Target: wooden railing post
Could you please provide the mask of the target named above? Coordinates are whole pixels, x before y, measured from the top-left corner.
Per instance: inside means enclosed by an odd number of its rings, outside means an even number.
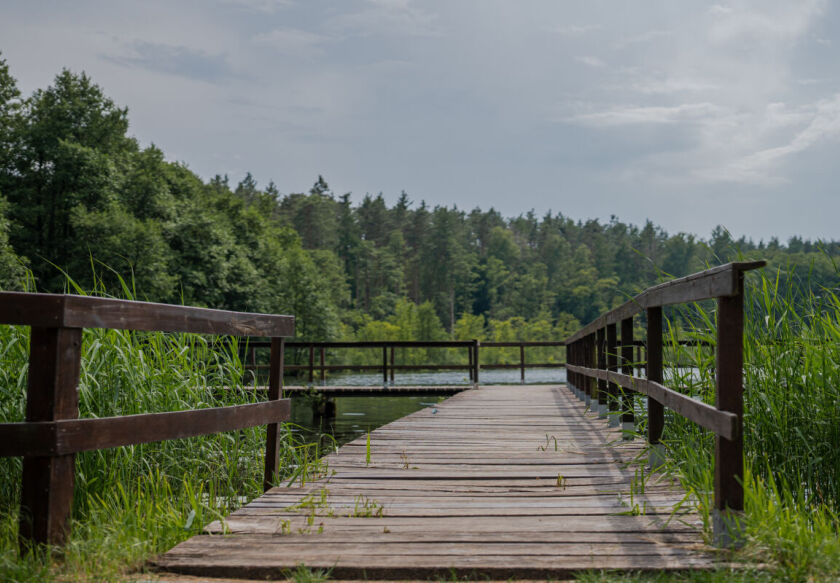
[[[597,345],[597,368],[603,370],[607,368],[606,359],[606,331],[604,327],[600,327],[597,331],[596,339]],[[600,418],[607,418],[607,381],[602,379],[597,379],[597,411]]]
[[[395,347],[391,345],[390,350],[390,384],[394,386],[395,378]]]
[[[473,381],[476,388],[479,386],[480,372],[480,341],[476,339],[477,340],[473,340],[473,357],[474,361],[473,362],[474,366],[473,373]]]
[[[584,359],[584,366],[588,368],[594,368],[595,364],[595,341],[596,335],[593,333],[586,336],[585,342]],[[597,403],[597,397],[594,393],[595,387],[595,379],[587,376],[585,380],[586,405],[591,411],[593,407],[593,398],[596,399],[595,403]]]
[[[325,385],[325,378],[326,374],[325,365],[325,349],[322,345],[320,348],[320,376],[321,386]]]
[[[626,318],[621,321],[621,348],[622,355],[621,373],[628,375],[633,375],[633,318]],[[629,389],[622,389],[622,401],[621,405],[622,415],[622,428],[626,439],[631,439],[635,429],[634,418],[634,403],[633,392]]]
[[[283,383],[283,378],[285,343],[285,339],[281,337],[273,337],[271,341],[268,390],[268,400],[277,400],[281,398]],[[279,469],[280,431],[280,423],[272,423],[267,425],[264,478],[264,492],[272,487]]]
[[[713,517],[714,541],[720,546],[737,546],[741,543],[740,536],[739,516],[744,507],[743,470],[743,272],[738,272],[737,292],[734,296],[718,298],[716,368],[716,408],[737,415],[737,434],[730,440],[716,435],[715,460],[715,505]]]
[[[663,382],[662,307],[649,307],[647,311],[647,334],[646,351],[647,355],[646,374],[649,380],[659,383]],[[651,467],[659,467],[664,461],[664,450],[660,441],[664,427],[664,406],[649,396],[647,400],[648,418],[648,441],[651,447],[650,460]]]
[[[474,381],[473,358],[473,345],[469,345],[467,350],[468,356],[468,369],[469,381],[472,382]]]
[[[314,344],[309,344],[309,383],[311,386],[314,382]]]
[[[576,352],[577,342],[573,342],[566,346],[566,363],[573,365],[577,364],[576,359]],[[568,386],[577,397],[578,395],[577,382],[575,373],[572,372],[566,369],[567,383]]]
[[[388,383],[388,351],[387,346],[383,345],[382,348],[382,362],[383,384],[386,387]]]
[[[521,383],[525,383],[525,349],[524,344],[520,344],[519,349],[520,347],[520,377]]]
[[[618,372],[617,335],[617,327],[615,323],[607,324],[606,333],[606,360],[607,370],[614,372]],[[619,392],[618,385],[612,382],[608,382],[607,391],[609,418],[609,425],[613,427],[618,427],[620,423],[619,415]]]
[[[82,335],[81,328],[44,328],[32,326],[30,336],[30,353],[26,410],[26,422],[38,422],[78,418],[78,391]],[[25,456],[23,462],[19,539],[21,552],[25,552],[34,544],[63,545],[69,533],[74,486],[74,454],[65,455],[45,457]]]

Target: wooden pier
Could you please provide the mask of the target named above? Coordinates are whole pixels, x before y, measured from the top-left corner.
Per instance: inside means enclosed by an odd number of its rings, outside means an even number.
[[[715,567],[715,555],[704,545],[700,520],[680,487],[655,475],[646,477],[645,439],[625,440],[620,430],[587,409],[566,386],[488,386],[469,390],[371,432],[369,449],[364,435],[325,458],[324,476],[303,485],[279,486],[224,519],[160,557],[155,564],[164,571],[209,577],[278,578],[299,565],[330,570],[333,578],[421,578],[472,575],[494,578],[563,577],[582,570],[680,570]]]

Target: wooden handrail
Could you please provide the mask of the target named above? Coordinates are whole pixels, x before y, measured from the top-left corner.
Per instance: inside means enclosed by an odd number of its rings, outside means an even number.
[[[246,313],[96,297],[53,294],[2,292],[0,296],[0,324],[25,325],[31,327],[26,412],[25,422],[0,424],[0,457],[23,456],[23,469],[19,536],[21,550],[25,551],[35,544],[63,545],[68,536],[74,485],[74,455],[78,452],[188,437],[267,425],[264,485],[268,489],[278,471],[279,423],[289,418],[290,400],[280,398],[282,387],[284,338],[294,334],[294,316]],[[224,407],[79,420],[78,392],[83,328],[99,328],[241,336],[271,337],[271,353],[268,398],[266,402]]]
[[[631,317],[650,307],[660,307],[668,305],[694,302],[703,300],[737,295],[739,278],[743,272],[763,267],[767,263],[761,260],[751,262],[733,262],[667,282],[648,288],[620,306],[602,315],[565,340],[569,344],[609,324],[617,323],[626,318]]]
[[[88,296],[16,292],[0,292],[0,324],[12,324],[56,328],[101,328],[146,331],[178,332],[221,335],[267,337],[289,337],[294,335],[294,316],[274,315],[240,312]]]
[[[383,384],[393,383],[395,370],[468,370],[470,381],[478,385],[479,368],[492,369],[520,369],[520,381],[525,382],[525,368],[564,368],[566,364],[553,362],[537,363],[526,362],[525,347],[565,347],[565,341],[511,341],[499,342],[471,340],[467,341],[387,341],[289,341],[284,344],[288,348],[308,349],[308,363],[287,365],[285,371],[308,371],[309,383],[314,381],[316,372],[320,372],[320,378],[323,383],[326,371],[381,371],[383,375]],[[468,364],[395,364],[395,348],[467,348]],[[383,350],[381,364],[325,364],[325,350],[329,348],[366,349],[375,349],[379,348]],[[519,363],[497,364],[480,363],[479,346],[486,348],[519,348]],[[267,368],[268,365],[256,363],[255,349],[267,347],[269,343],[262,341],[250,341],[247,345],[248,354],[242,359],[251,363],[246,365],[246,369],[257,370]],[[316,349],[319,353],[319,363],[314,362]]]
[[[662,462],[661,438],[664,425],[664,406],[716,434],[714,536],[719,545],[728,546],[739,543],[738,514],[743,511],[743,280],[744,272],[765,266],[764,261],[730,263],[648,288],[624,304],[602,315],[566,339],[567,349],[568,385],[603,417],[612,410],[612,421],[617,425],[621,421],[631,426],[634,422],[632,396],[638,392],[647,396],[648,416],[648,441],[651,446],[651,466]],[[716,380],[716,406],[704,404],[663,385],[662,306],[717,299]],[[632,377],[632,347],[643,345],[647,350],[646,378]],[[644,310],[646,314],[647,336],[644,342],[633,339],[633,317]],[[702,345],[694,340],[679,344]],[[617,324],[621,326],[621,339],[617,337]],[[617,386],[628,390],[618,395]]]

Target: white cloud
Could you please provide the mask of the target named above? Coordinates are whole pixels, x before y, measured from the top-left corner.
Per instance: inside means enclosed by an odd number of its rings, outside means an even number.
[[[581,63],[594,68],[602,68],[606,66],[605,62],[599,58],[595,56],[576,56],[575,60]]]
[[[796,131],[786,143],[762,149],[741,157],[719,168],[707,170],[703,175],[712,180],[766,184],[776,183],[785,181],[779,167],[791,157],[814,147],[822,142],[840,138],[840,93],[831,99],[819,101],[808,114],[796,112],[778,115],[783,108],[778,103],[767,109],[770,115],[781,119],[785,125],[795,124],[807,117],[807,124]]]
[[[701,78],[672,77],[661,79],[653,79],[637,82],[632,85],[633,90],[645,94],[654,94],[669,95],[679,93],[685,93],[708,92],[720,90],[721,86],[708,80]]]
[[[795,2],[783,2],[779,3],[765,2],[759,4],[739,3],[737,7],[732,5],[724,7],[717,4],[709,11],[714,19],[709,31],[710,41],[717,43],[725,43],[744,40],[777,42],[792,41],[801,36],[810,26],[814,18],[822,13],[825,4],[824,0],[802,0]]]
[[[710,103],[688,103],[675,106],[626,106],[599,112],[576,115],[563,121],[600,128],[640,124],[671,124],[681,122],[696,122],[714,116],[720,112],[720,108]]]
[[[595,31],[601,30],[602,26],[593,24],[580,25],[576,24],[572,24],[570,25],[566,25],[554,27],[548,30],[554,33],[568,37],[579,37]]]

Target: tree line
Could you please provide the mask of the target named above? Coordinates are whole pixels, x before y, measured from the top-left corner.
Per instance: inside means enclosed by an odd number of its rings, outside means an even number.
[[[532,211],[510,218],[496,211],[417,203],[405,192],[390,206],[382,194],[364,196],[355,202],[350,193],[336,194],[320,175],[308,192],[283,194],[272,181],[262,188],[251,174],[233,186],[226,175],[204,181],[183,163],[169,162],[157,146],[142,147],[129,133],[128,110],[115,104],[87,75],[62,70],[49,87],[23,97],[5,61],[0,58],[0,287],[59,293],[75,285],[148,300],[247,311],[295,314],[299,337],[307,339],[557,339],[664,277],[679,276],[737,258],[761,257],[780,269],[780,278],[808,278],[813,286],[837,287],[840,241],[814,242],[794,236],[786,242],[734,239],[723,227],[716,227],[707,240],[688,233],[670,234],[649,221],[640,227],[617,219],[580,221],[551,211],[539,217]]]

